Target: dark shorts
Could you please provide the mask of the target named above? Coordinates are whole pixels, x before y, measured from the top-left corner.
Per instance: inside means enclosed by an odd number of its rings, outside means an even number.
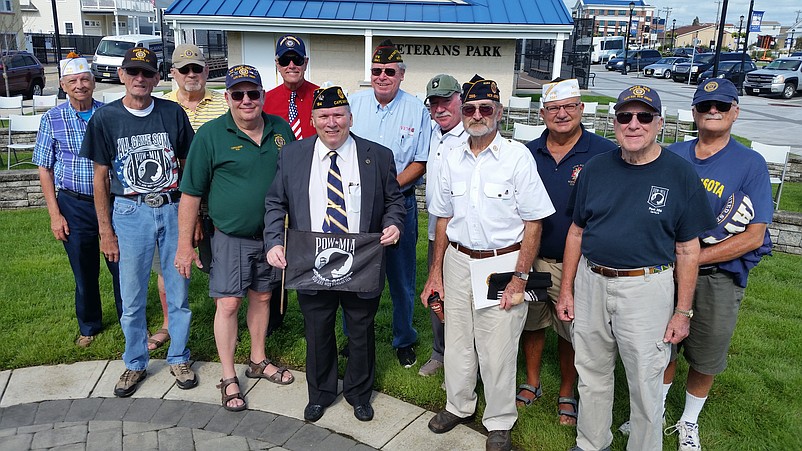
[[[690,332],[688,337],[678,346],[683,349],[683,354],[691,367],[702,374],[713,375],[722,373],[727,368],[727,356],[731,340],[736,326],[738,314],[744,294],[744,289],[736,284],[728,273],[724,272],[717,273],[698,277],[693,304],[694,315],[690,323]],[[672,360],[677,356],[672,352]]]
[[[229,297],[243,298],[249,289],[258,292],[271,292],[278,282],[272,279],[272,268],[266,261],[266,256],[262,240],[227,235],[218,230],[214,234],[211,239],[212,253],[212,261],[209,279],[209,295],[214,298]]]

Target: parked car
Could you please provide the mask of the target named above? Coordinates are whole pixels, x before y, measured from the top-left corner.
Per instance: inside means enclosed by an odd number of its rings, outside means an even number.
[[[802,57],[802,52],[795,52],[790,55],[792,57]]]
[[[713,66],[715,53],[702,53],[696,55],[691,63],[678,64],[675,69],[672,75],[672,79],[676,82],[686,82],[690,77],[690,81],[696,83],[699,75]],[[740,52],[722,52],[719,56],[720,63],[726,61],[737,61],[752,62],[751,57]]]
[[[747,74],[746,80],[744,84],[744,88],[747,95],[771,94],[778,95],[786,99],[792,98],[796,92],[802,88],[802,56],[798,57],[790,57],[778,58],[763,68]]]
[[[677,64],[690,62],[690,58],[682,57],[664,57],[657,61],[656,63],[646,66],[643,71],[645,76],[663,77],[667,79],[670,78]]]
[[[641,70],[648,65],[653,64],[660,60],[662,57],[657,50],[649,49],[642,49],[640,50],[629,50],[626,56],[627,72],[631,71],[634,68]],[[624,54],[611,59],[605,66],[607,70],[614,71],[612,70],[621,71],[624,69]]]
[[[744,75],[757,69],[756,65],[751,61],[746,62],[736,61],[723,61],[719,63],[719,72],[716,78],[726,78],[733,82],[736,86],[740,86],[744,79]],[[700,74],[698,78],[698,83],[701,84],[707,79],[712,77],[713,69],[711,68]]]
[[[676,56],[682,57],[686,57],[691,58],[694,53],[698,53],[699,52],[694,52],[694,48],[677,48],[673,50],[673,55]]]
[[[26,98],[30,98],[34,95],[41,95],[46,81],[43,66],[33,54],[25,51],[8,51],[0,54],[0,96],[13,96],[21,94]],[[8,75],[8,81],[9,93],[7,93],[5,83],[2,79],[3,71]]]

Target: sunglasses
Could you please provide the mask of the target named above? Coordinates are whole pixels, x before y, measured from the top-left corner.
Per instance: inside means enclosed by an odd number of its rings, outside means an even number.
[[[144,69],[136,68],[126,68],[125,70],[126,74],[132,77],[135,77],[141,74],[146,78],[153,78],[157,72]]]
[[[486,117],[491,116],[494,112],[494,107],[490,105],[479,105],[478,109],[482,117]],[[462,106],[462,113],[464,116],[471,117],[476,113],[477,107],[473,105],[467,104]]]
[[[289,55],[285,54],[278,58],[278,64],[283,67],[287,67],[291,62],[298,66],[302,66],[305,62],[305,57],[295,54]]]
[[[571,103],[563,105],[553,106],[555,105],[548,106],[544,106],[543,109],[547,112],[551,114],[557,114],[560,109],[564,109],[567,113],[571,113],[575,112],[581,103],[580,101],[575,103]]]
[[[371,74],[378,77],[379,76],[384,72],[388,77],[392,77],[396,75],[396,69],[392,68],[372,68],[371,70]]]
[[[194,64],[189,64],[177,69],[179,73],[183,75],[187,75],[190,71],[196,74],[200,74],[204,71],[204,67]]]
[[[632,120],[635,115],[639,123],[644,124],[648,124],[652,122],[654,118],[661,116],[657,113],[645,112],[631,113],[633,112],[621,112],[616,114],[616,121],[621,124],[629,124]]]
[[[247,93],[249,100],[256,100],[260,98],[261,94],[261,90],[249,90],[247,91],[229,91],[230,97],[235,101],[242,101]]]
[[[696,111],[700,113],[706,113],[710,111],[713,106],[715,106],[716,110],[723,113],[730,111],[732,107],[732,103],[717,101],[705,101],[698,103],[695,107]]]

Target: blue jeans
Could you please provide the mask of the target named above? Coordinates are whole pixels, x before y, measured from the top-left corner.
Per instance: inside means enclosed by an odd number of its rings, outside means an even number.
[[[392,346],[396,348],[412,346],[417,340],[417,333],[412,324],[415,301],[417,297],[415,292],[416,284],[416,247],[418,236],[417,207],[415,195],[405,196],[406,215],[404,221],[404,232],[396,247],[392,246],[387,248],[386,257],[386,271],[393,308],[393,337]]]
[[[98,224],[94,203],[89,199],[79,199],[61,191],[57,196],[57,202],[61,213],[69,224],[70,234],[63,243],[75,280],[75,308],[80,334],[86,336],[94,336],[102,330],[102,312],[99,282],[100,257]],[[112,283],[118,320],[122,313],[122,302],[120,291],[118,264],[105,260],[108,269],[112,276]]]
[[[121,324],[126,341],[123,359],[127,369],[138,371],[146,369],[148,364],[146,305],[150,270],[156,246],[159,250],[167,297],[170,341],[166,362],[171,365],[188,362],[190,355],[187,345],[191,316],[188,303],[188,292],[189,280],[180,275],[174,266],[178,235],[178,203],[167,203],[157,208],[152,208],[139,201],[117,196],[114,203],[113,224],[120,251],[120,280],[123,305]]]

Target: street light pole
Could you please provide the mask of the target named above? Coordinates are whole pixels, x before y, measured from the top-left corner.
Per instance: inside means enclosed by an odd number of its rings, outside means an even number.
[[[622,71],[622,75],[627,75],[629,40],[631,32],[632,18],[634,10],[634,6],[635,6],[634,2],[629,2],[629,11],[630,11],[628,24],[627,25],[626,37],[625,42],[625,48],[624,61]]]
[[[671,45],[672,51],[675,49],[676,45],[676,31],[675,33],[676,27],[676,19],[672,19],[672,38]]]
[[[743,25],[744,17],[745,16],[741,15],[740,18],[737,41],[736,42],[736,52],[741,50],[740,49],[740,41],[742,33],[742,29]]]

